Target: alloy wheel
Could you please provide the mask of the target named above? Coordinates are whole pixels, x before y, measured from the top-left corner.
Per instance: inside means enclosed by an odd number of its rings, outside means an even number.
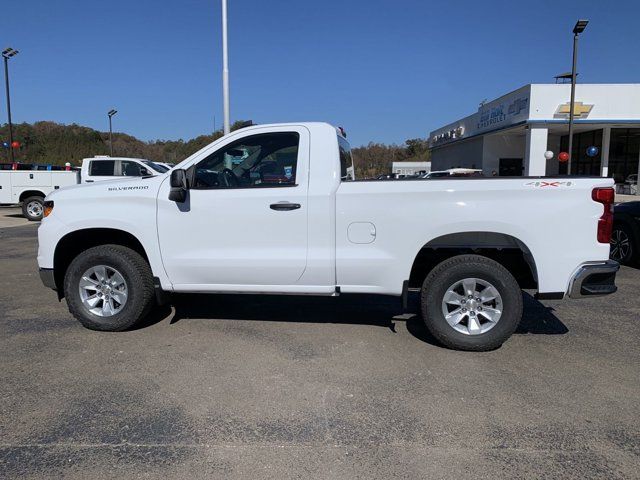
[[[503,307],[502,297],[496,287],[486,280],[475,278],[465,278],[454,283],[447,289],[442,300],[442,314],[449,325],[458,332],[467,335],[479,335],[485,333],[495,327],[502,315]]]
[[[92,314],[102,317],[109,317],[115,315],[120,312],[127,302],[128,294],[128,289],[127,284],[122,274],[112,267],[104,265],[98,265],[88,269],[81,277],[79,283],[79,287],[80,297],[84,307]]]

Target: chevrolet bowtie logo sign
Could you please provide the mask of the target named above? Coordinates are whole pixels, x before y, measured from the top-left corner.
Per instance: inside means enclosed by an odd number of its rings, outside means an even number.
[[[573,114],[576,119],[589,117],[588,116],[594,105],[584,104],[581,102],[574,102],[574,107]],[[570,103],[566,103],[558,106],[558,107],[554,115],[555,118],[568,118],[570,113]]]

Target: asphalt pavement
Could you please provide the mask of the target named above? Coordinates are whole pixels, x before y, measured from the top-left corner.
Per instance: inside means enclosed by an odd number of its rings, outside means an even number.
[[[414,314],[401,314],[399,299],[358,296],[318,298],[251,296],[179,296],[176,307],[162,309],[141,328],[124,333],[99,333],[84,329],[69,314],[65,303],[40,284],[35,258],[37,224],[0,229],[0,478],[171,478],[182,479],[217,478],[267,479],[374,478],[640,478],[640,331],[639,270],[624,267],[618,276],[619,293],[605,298],[540,304],[525,294],[525,317],[516,334],[498,350],[484,353],[456,352],[438,346]]]

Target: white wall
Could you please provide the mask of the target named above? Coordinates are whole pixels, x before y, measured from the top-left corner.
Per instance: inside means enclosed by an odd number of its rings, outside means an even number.
[[[488,135],[484,138],[483,159],[482,168],[485,176],[491,176],[493,170],[499,173],[499,158],[522,158],[524,166],[525,142],[524,130],[522,135],[506,135],[502,134]]]
[[[548,133],[548,129],[531,126],[527,129],[524,167],[524,176],[545,176],[546,168],[547,161],[544,156],[547,149]]]
[[[481,168],[483,156],[483,136],[465,141],[461,141],[454,144],[450,144],[443,148],[436,148],[431,150],[431,171],[439,171],[457,167],[476,168]]]
[[[585,84],[577,83],[575,101],[594,106],[585,119],[592,120],[633,120],[640,119],[640,84]],[[570,102],[570,84],[531,84],[529,120],[553,120],[559,105]]]

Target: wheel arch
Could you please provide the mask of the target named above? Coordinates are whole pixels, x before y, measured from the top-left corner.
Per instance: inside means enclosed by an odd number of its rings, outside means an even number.
[[[534,258],[528,246],[518,238],[505,233],[481,231],[469,231],[443,235],[433,239],[423,245],[414,258],[409,277],[409,288],[419,288],[427,274],[439,263],[453,256],[472,253],[485,256],[498,262],[512,273],[522,288],[537,288],[538,282],[538,273]]]
[[[21,202],[28,198],[33,196],[42,197],[43,200],[46,196],[47,195],[43,192],[38,190],[25,190],[19,194],[19,202]]]
[[[64,295],[63,287],[65,274],[70,264],[77,255],[90,248],[101,245],[112,244],[124,246],[130,248],[140,254],[147,263],[150,264],[149,257],[142,244],[139,239],[132,234],[123,230],[112,228],[87,228],[74,231],[67,234],[60,239],[56,245],[54,253],[54,277],[59,297],[62,298]]]

